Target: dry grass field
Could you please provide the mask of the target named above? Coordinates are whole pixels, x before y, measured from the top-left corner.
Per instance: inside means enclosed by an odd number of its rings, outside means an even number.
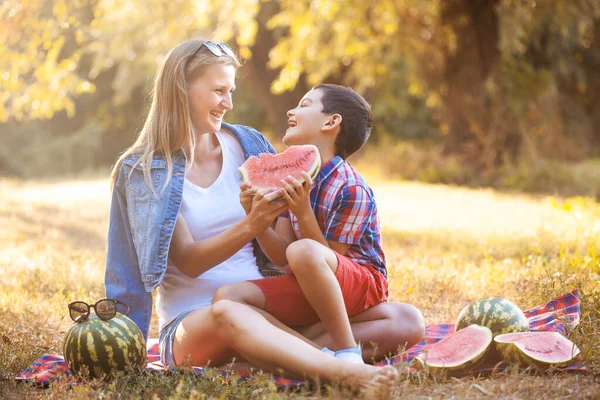
[[[394,393],[397,397],[424,399],[469,398],[501,399],[562,398],[600,398],[600,289],[600,205],[593,200],[582,198],[561,199],[446,186],[399,182],[369,178],[378,199],[390,274],[390,299],[413,303],[422,310],[428,323],[453,322],[461,308],[470,301],[486,295],[499,295],[510,298],[525,310],[578,287],[582,296],[582,320],[569,337],[582,349],[588,372],[532,374],[514,370],[481,377],[442,380],[401,374]],[[0,181],[0,399],[25,398],[77,399],[98,398],[180,399],[197,398],[317,398],[345,398],[351,394],[336,389],[314,392],[278,393],[266,377],[225,384],[217,377],[200,379],[184,372],[121,377],[104,386],[86,385],[70,388],[63,382],[56,382],[48,390],[13,381],[41,353],[61,353],[62,339],[70,324],[66,304],[75,299],[93,301],[103,297],[103,276],[109,201],[109,186],[106,180],[40,182]],[[157,338],[156,323],[149,334]]]

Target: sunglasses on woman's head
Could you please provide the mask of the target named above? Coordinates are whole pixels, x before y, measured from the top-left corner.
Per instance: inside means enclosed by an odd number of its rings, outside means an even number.
[[[103,320],[109,320],[115,317],[118,305],[124,307],[124,314],[127,315],[129,311],[129,307],[124,303],[118,300],[112,299],[103,299],[91,305],[81,301],[70,302],[68,306],[71,319],[75,322],[82,322],[88,319],[91,307],[95,310],[96,315]]]
[[[223,42],[217,43],[210,41],[204,41],[200,47],[205,46],[211,53],[217,57],[221,57],[224,53],[225,54],[235,59],[236,57],[233,51],[227,44]]]

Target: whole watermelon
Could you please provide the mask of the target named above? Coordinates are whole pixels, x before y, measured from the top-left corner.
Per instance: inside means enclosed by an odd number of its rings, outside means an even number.
[[[458,317],[455,327],[456,332],[473,324],[487,327],[491,330],[494,337],[500,334],[520,332],[530,332],[529,324],[525,315],[519,307],[507,299],[500,297],[485,297],[472,302],[463,308]]]
[[[85,380],[90,379],[99,379],[106,380],[113,376],[115,372],[130,369],[139,369],[143,367],[147,357],[145,341],[142,333],[135,323],[125,315],[118,313],[112,319],[105,321],[100,319],[93,311],[85,322],[74,322],[67,332],[63,345],[64,357],[69,370],[75,377]]]

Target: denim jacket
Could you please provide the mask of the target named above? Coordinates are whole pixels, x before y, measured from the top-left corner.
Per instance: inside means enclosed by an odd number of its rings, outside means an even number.
[[[157,197],[145,182],[141,169],[132,167],[136,160],[135,156],[126,158],[120,168],[112,194],[109,222],[108,245],[105,274],[105,288],[107,297],[124,301],[130,308],[129,316],[138,326],[147,340],[152,312],[152,291],[161,283],[167,268],[168,252],[177,216],[181,205],[186,164],[185,154],[182,150],[172,155],[173,167],[171,180],[162,192],[167,173],[166,159],[159,155],[154,157],[151,167],[151,178]],[[222,123],[223,127],[234,134],[243,149],[245,158],[262,153],[276,151],[262,134],[250,127]]]

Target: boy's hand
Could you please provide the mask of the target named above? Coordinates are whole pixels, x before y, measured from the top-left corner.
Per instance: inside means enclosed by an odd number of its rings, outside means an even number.
[[[256,191],[249,183],[243,182],[240,186],[240,203],[247,215],[249,214]]]
[[[289,175],[287,180],[281,180],[282,185],[286,189],[283,195],[284,199],[288,202],[289,210],[297,217],[300,218],[307,213],[313,213],[310,203],[310,192],[313,182],[309,174],[305,172],[301,172],[305,182],[300,181]]]

